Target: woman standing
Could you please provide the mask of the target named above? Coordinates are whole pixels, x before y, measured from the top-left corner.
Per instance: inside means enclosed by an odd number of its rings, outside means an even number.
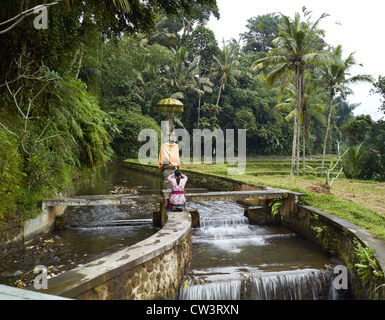
[[[169,203],[168,208],[170,208],[170,203],[172,206],[172,211],[182,211],[183,205],[185,204],[186,200],[185,196],[184,195],[184,188],[186,184],[187,180],[187,176],[183,175],[180,169],[176,169],[175,172],[167,177],[168,182],[171,184],[171,194],[169,198]]]

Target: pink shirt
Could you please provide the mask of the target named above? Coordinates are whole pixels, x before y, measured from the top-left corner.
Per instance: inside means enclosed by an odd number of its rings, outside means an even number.
[[[187,176],[181,174],[180,179],[179,185],[178,185],[175,177],[172,176],[175,174],[172,174],[167,177],[168,182],[171,184],[171,191],[184,191],[184,188],[187,182]],[[174,205],[183,205],[186,201],[184,194],[171,194],[169,198],[170,203]]]

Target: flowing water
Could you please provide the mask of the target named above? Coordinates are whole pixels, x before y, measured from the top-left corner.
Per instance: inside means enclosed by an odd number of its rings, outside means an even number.
[[[187,203],[187,209],[195,209],[199,211],[201,219],[201,227],[192,230],[192,252],[193,256],[191,272],[187,274],[179,293],[178,299],[334,299],[339,297],[331,286],[331,274],[324,266],[331,263],[327,256],[318,248],[303,240],[287,229],[280,227],[267,227],[251,225],[243,215],[243,208],[232,202]],[[109,206],[69,207],[66,211],[68,225],[66,229],[54,231],[36,242],[26,247],[24,251],[8,257],[0,262],[0,283],[22,287],[30,285],[35,276],[32,271],[36,265],[45,265],[54,276],[61,273],[138,242],[150,236],[158,230],[151,225],[152,211],[158,209],[151,206],[134,206]],[[127,168],[123,163],[110,165],[108,170],[101,173],[100,177],[91,184],[83,188],[78,194],[108,194],[119,186],[123,186],[135,194],[160,193],[163,179]]]
[[[152,213],[159,208],[150,205],[89,206],[67,207],[65,214],[67,221],[67,227],[62,230],[56,230],[27,245],[24,250],[6,257],[0,261],[0,283],[15,286],[23,287],[31,285],[36,274],[32,273],[36,265],[46,266],[52,275],[56,275],[99,258],[136,243],[147,238],[159,230],[152,226]],[[129,169],[123,162],[109,165],[108,170],[103,170],[99,177],[79,191],[77,195],[90,194],[108,194],[121,185],[134,194],[160,193],[163,178]]]
[[[242,207],[232,202],[205,202],[187,204],[188,209],[199,210],[201,227],[192,230],[192,260],[191,271],[186,275],[179,293],[179,299],[184,300],[219,299],[229,300],[252,299],[260,299],[264,300],[277,299],[281,300],[292,299],[337,299],[338,295],[332,284],[332,273],[325,267],[331,262],[324,252],[285,228],[278,226],[264,226],[250,225]]]

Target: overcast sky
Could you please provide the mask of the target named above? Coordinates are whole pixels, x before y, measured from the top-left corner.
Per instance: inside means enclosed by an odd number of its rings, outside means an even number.
[[[217,40],[221,47],[222,39],[227,40],[232,38],[239,39],[239,34],[246,31],[247,20],[252,17],[269,13],[280,12],[293,19],[295,12],[301,12],[303,5],[312,13],[312,21],[318,19],[322,13],[327,12],[330,16],[323,19],[319,26],[326,31],[325,38],[326,42],[334,46],[341,44],[343,49],[343,58],[347,57],[351,52],[355,52],[357,64],[363,63],[363,67],[358,66],[351,69],[351,74],[370,74],[377,80],[379,75],[385,76],[385,42],[382,36],[383,24],[383,18],[385,3],[381,0],[368,0],[364,1],[350,0],[323,0],[319,1],[309,0],[232,0],[217,0],[221,20],[211,19],[207,26],[215,32]],[[351,85],[355,95],[350,95],[348,99],[349,103],[362,103],[354,112],[355,115],[364,114],[370,114],[375,121],[383,117],[383,113],[378,112],[381,97],[377,94],[371,96],[369,91],[374,87],[370,84]]]

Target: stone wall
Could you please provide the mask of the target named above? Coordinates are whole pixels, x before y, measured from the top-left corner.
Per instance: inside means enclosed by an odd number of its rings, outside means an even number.
[[[0,222],[0,258],[4,257],[7,254],[16,250],[20,250],[24,248],[24,243],[23,228],[19,220],[13,220],[8,222]]]
[[[210,191],[243,191],[265,189],[267,188],[264,186],[254,184],[240,181],[233,179],[224,177],[220,177],[210,174],[194,172],[194,171],[186,169],[182,172],[188,176],[188,183],[202,187],[206,188]]]
[[[188,170],[181,167],[182,172],[188,176],[188,183],[193,185],[206,188],[211,191],[244,191],[251,190],[266,189],[265,186],[244,182],[238,181],[237,180],[224,177],[220,177],[210,174],[194,172],[193,170]],[[159,170],[158,167],[150,165],[144,165],[132,162],[126,161],[126,165],[131,168],[154,174],[159,174]]]
[[[48,288],[40,292],[69,298],[90,300],[95,299],[109,300],[114,299],[175,299],[181,281],[191,262],[191,218],[189,212],[170,212],[166,223],[162,229],[150,237],[132,246],[73,269],[48,280]],[[28,290],[35,290],[33,287]]]
[[[385,287],[381,286],[385,280],[374,276],[364,285],[355,265],[358,261],[358,257],[355,250],[356,245],[355,240],[360,242],[363,246],[372,249],[376,249],[374,256],[380,268],[385,272],[385,245],[383,241],[375,238],[368,232],[364,229],[350,222],[312,207],[299,205],[297,204],[294,210],[287,210],[283,205],[279,210],[279,214],[272,216],[270,207],[262,206],[251,206],[245,209],[245,214],[249,219],[250,223],[261,224],[280,224],[285,226],[298,234],[307,240],[322,248],[332,256],[334,256],[341,260],[347,268],[349,275],[348,279],[349,281],[348,288],[355,298],[362,300],[368,299],[373,300],[381,300],[385,299]]]
[[[21,221],[17,219],[6,222],[0,222],[0,259],[12,252],[24,249],[24,244],[34,240],[38,236],[48,232],[53,229],[55,222],[55,218],[63,214],[65,207],[56,207],[45,208],[42,213],[35,218],[26,221],[22,223]]]
[[[38,236],[42,234],[50,232],[55,226],[56,218],[62,215],[65,211],[66,207],[64,206],[53,206],[49,207],[43,207],[41,213],[35,218],[26,221],[24,225],[23,235],[24,237],[24,242],[27,243],[33,240]]]
[[[189,267],[190,256],[191,236],[186,242],[173,248],[149,261],[135,267],[106,282],[75,297],[76,299],[85,300],[119,300],[123,299],[136,300],[145,300],[164,299],[173,300],[176,298],[180,283],[183,278],[185,270]]]

